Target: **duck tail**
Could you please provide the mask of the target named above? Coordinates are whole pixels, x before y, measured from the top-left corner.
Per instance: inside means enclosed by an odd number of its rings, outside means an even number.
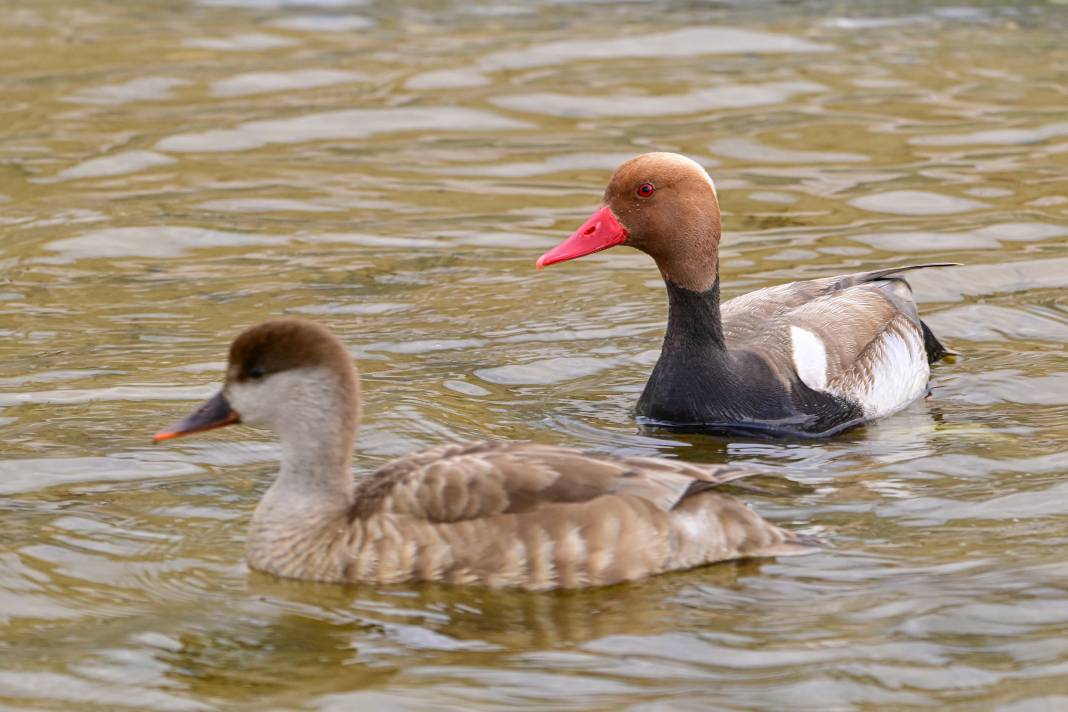
[[[948,356],[959,356],[959,353],[945,347],[935,335],[925,322],[921,320],[920,324],[922,328],[925,349],[927,354],[928,362],[932,364],[937,362]]]
[[[960,263],[944,262],[937,263],[926,263],[890,268],[868,272],[853,276],[857,283],[898,278],[901,273],[913,270],[928,268],[960,266]],[[929,363],[933,364],[949,356],[959,356],[960,354],[946,347],[934,334],[927,324],[920,319],[920,324],[922,328],[925,349]]]
[[[926,263],[889,268],[862,273],[854,276],[862,279],[862,281],[873,281],[897,275],[904,272],[920,269],[931,268],[961,266],[961,263],[945,262],[937,263]]]

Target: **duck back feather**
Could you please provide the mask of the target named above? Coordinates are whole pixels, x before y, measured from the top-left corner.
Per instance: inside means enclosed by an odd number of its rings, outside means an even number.
[[[252,565],[286,576],[324,580],[385,583],[427,581],[534,589],[606,585],[727,559],[809,553],[816,542],[770,524],[732,496],[716,490],[725,484],[752,473],[735,467],[709,467],[649,458],[615,458],[594,456],[555,446],[516,442],[479,442],[436,447],[389,463],[356,485],[352,505],[342,518],[350,536],[331,560],[256,560]],[[272,540],[271,550],[286,550],[284,528],[263,522],[256,535]],[[321,527],[326,538],[336,525]]]

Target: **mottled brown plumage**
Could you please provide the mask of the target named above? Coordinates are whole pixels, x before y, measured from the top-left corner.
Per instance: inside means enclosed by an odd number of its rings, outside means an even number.
[[[716,489],[748,473],[736,467],[701,466],[652,458],[618,458],[589,455],[555,446],[521,442],[483,442],[443,445],[397,459],[353,484],[348,465],[358,405],[357,378],[345,349],[328,331],[311,322],[283,319],[251,328],[236,340],[221,397],[243,421],[275,428],[282,440],[283,462],[279,476],[254,512],[246,551],[251,567],[281,576],[319,581],[385,583],[426,581],[535,589],[605,585],[726,559],[801,553],[811,550],[811,541],[770,524],[734,498]],[[179,428],[165,431],[167,437],[182,433]],[[339,422],[352,427],[328,427]]]

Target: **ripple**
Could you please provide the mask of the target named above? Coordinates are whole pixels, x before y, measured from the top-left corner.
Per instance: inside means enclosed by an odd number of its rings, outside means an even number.
[[[195,0],[197,4],[205,6],[260,9],[300,8],[305,7],[328,8],[341,8],[353,6],[361,6],[369,4],[370,0]]]
[[[979,296],[1042,289],[1055,289],[1068,287],[1068,258],[1050,258],[1042,260],[1018,261],[984,265],[967,265],[939,271],[937,276],[920,271],[910,274],[908,280],[924,301],[959,301],[966,296]]]
[[[302,235],[301,239],[309,242],[344,243],[368,247],[391,248],[389,247],[418,248],[428,249],[449,247],[447,242],[438,240],[410,237],[399,237],[353,233],[325,233],[314,235]]]
[[[839,29],[853,30],[880,29],[890,27],[897,27],[930,22],[931,17],[920,14],[911,14],[892,17],[837,17],[829,18],[820,22],[821,26]]]
[[[982,27],[922,8],[856,3],[614,3],[565,0],[375,4],[342,0],[201,0],[141,4],[76,1],[16,4],[0,16],[9,136],[0,145],[3,239],[0,243],[1,370],[0,553],[0,708],[147,709],[191,702],[214,709],[375,708],[897,709],[995,706],[1067,690],[1065,518],[1068,307],[1068,190],[1064,185],[1063,16],[1048,2],[992,7]],[[566,443],[602,452],[757,465],[767,471],[742,498],[774,520],[833,540],[834,548],[810,558],[733,562],[600,590],[553,595],[423,586],[343,586],[276,580],[241,563],[249,515],[277,472],[281,448],[270,432],[239,427],[154,448],[150,435],[208,395],[225,370],[225,342],[244,324],[292,312],[335,323],[367,372],[366,411],[353,476],[426,445],[486,436]],[[636,152],[678,150],[722,171],[721,188],[738,196],[723,258],[730,294],[794,278],[950,258],[968,266],[909,274],[925,317],[964,357],[934,367],[935,397],[884,421],[821,443],[783,443],[644,431],[632,410],[658,354],[667,308],[661,279],[643,253],[610,251],[535,280],[525,254],[555,243],[581,222],[613,169]],[[894,190],[926,191],[990,204],[983,211],[927,214],[864,212],[846,201]],[[711,93],[801,81],[820,87],[756,107],[722,108]],[[223,40],[258,32],[298,44],[249,52],[188,48],[183,39]],[[493,98],[544,94],[592,120],[500,108]],[[820,22],[833,15],[879,20],[923,14],[915,26],[830,29]],[[354,15],[378,24],[337,32]],[[764,52],[783,39],[801,53]],[[648,115],[622,113],[630,100]]]
[[[211,92],[214,96],[227,97],[298,90],[322,87],[368,80],[366,73],[323,69],[308,69],[285,72],[256,72],[241,74],[215,81],[211,85]]]
[[[87,104],[110,105],[119,105],[137,101],[161,100],[173,98],[172,89],[192,84],[189,80],[164,76],[138,78],[123,83],[104,85],[83,89],[74,94],[64,98],[65,101]]]
[[[912,137],[908,143],[915,145],[938,146],[997,145],[1020,145],[1037,144],[1052,138],[1068,135],[1068,122],[1058,122],[1031,129],[1000,129],[958,134]]]
[[[209,152],[249,150],[271,144],[287,144],[330,139],[363,139],[377,134],[425,130],[438,131],[473,131],[512,130],[530,128],[529,124],[485,111],[454,107],[407,107],[403,108],[357,109],[312,114],[286,119],[247,122],[231,129],[219,129],[197,133],[178,134],[162,139],[156,146],[161,150],[184,152]]]
[[[63,239],[47,243],[45,249],[61,253],[67,259],[133,257],[177,258],[187,255],[190,250],[210,248],[273,245],[286,242],[286,238],[271,236],[249,234],[180,226],[106,228],[85,233],[77,237]]]
[[[589,376],[612,367],[616,361],[606,358],[576,357],[551,358],[520,365],[512,365],[480,369],[475,371],[475,375],[488,382],[505,385],[552,384]]]
[[[435,171],[440,173],[458,175],[487,176],[509,178],[527,177],[582,170],[613,170],[623,162],[633,157],[634,153],[565,153],[552,155],[538,161],[510,162],[487,164],[453,166]],[[713,161],[708,165],[716,165]]]
[[[1068,203],[1068,197],[1057,195],[1048,196],[1031,201],[1027,203],[1028,206],[1037,207],[1046,207],[1059,206]]]
[[[262,33],[243,33],[221,38],[188,38],[183,41],[183,45],[190,48],[227,51],[257,51],[282,48],[295,46],[299,44],[296,40],[278,35]]]
[[[186,699],[181,696],[150,687],[124,682],[105,682],[88,680],[68,674],[20,670],[16,672],[0,671],[0,685],[3,689],[5,697],[24,700],[59,700],[82,706],[89,699],[95,704],[123,708],[159,710],[163,712],[194,712],[214,709],[213,705]]]
[[[490,79],[483,74],[472,69],[446,69],[424,72],[411,77],[405,82],[405,87],[412,90],[466,88],[484,86],[490,83]]]
[[[274,20],[269,23],[273,27],[295,31],[318,32],[347,32],[364,29],[374,26],[374,22],[368,18],[352,15],[298,15],[290,17]]]
[[[61,171],[56,176],[56,180],[68,180],[121,175],[139,172],[146,169],[175,163],[175,159],[156,152],[141,150],[134,150],[89,160]]]
[[[247,213],[293,212],[334,212],[342,209],[318,203],[296,199],[276,198],[237,198],[213,200],[198,204],[196,207],[201,209],[224,212]]]
[[[1042,340],[1061,343],[1068,343],[1068,325],[1065,321],[1015,308],[1004,307],[992,304],[969,304],[928,315],[923,318],[939,336],[977,341]]]
[[[792,204],[797,202],[798,198],[792,194],[772,191],[756,191],[748,194],[748,198],[755,201],[778,204]]]
[[[208,397],[214,392],[213,388],[202,386],[165,386],[131,385],[89,389],[61,389],[44,391],[13,393],[0,393],[0,408],[26,404],[60,404],[64,405],[95,402],[137,402],[159,400],[195,400]]]
[[[989,207],[986,203],[931,192],[914,190],[899,190],[868,195],[850,200],[849,204],[867,211],[907,215],[935,215],[960,213]]]
[[[17,619],[31,619],[63,621],[77,619],[90,615],[89,612],[72,605],[66,605],[44,593],[10,590],[18,587],[8,572],[4,571],[1,578],[4,588],[0,589],[0,622],[6,625]]]
[[[801,80],[774,83],[724,86],[678,94],[652,96],[644,95],[575,95],[546,92],[500,97],[491,100],[495,105],[516,111],[564,117],[665,116],[688,114],[719,109],[743,108],[781,103],[799,94],[818,92],[827,89],[822,85]]]
[[[66,458],[33,458],[10,460],[0,460],[0,494],[7,495],[37,491],[55,486],[100,482],[138,481],[148,478],[177,477],[203,472],[203,468],[196,464],[176,460],[156,461],[140,460],[136,454],[120,456],[109,456]],[[151,433],[145,433],[146,441],[151,437]]]
[[[977,187],[965,191],[965,193],[973,197],[986,198],[1008,197],[1014,195],[1015,191],[1009,189],[993,187]]]
[[[488,69],[517,69],[564,63],[576,60],[627,58],[690,58],[713,54],[760,54],[825,52],[832,50],[830,46],[781,34],[724,27],[696,27],[662,33],[597,39],[566,40],[541,44],[522,50],[510,50],[491,54],[479,61],[479,66]]]
[[[488,343],[483,339],[442,339],[438,338],[398,342],[376,342],[367,344],[362,347],[364,351],[371,352],[376,351],[405,354],[420,354],[454,350],[475,349]]]
[[[1068,227],[1045,223],[1001,223],[961,232],[904,232],[878,233],[853,237],[852,239],[887,251],[907,253],[958,249],[965,250],[997,249],[1003,247],[1003,242],[1038,241],[1068,235]]]
[[[455,380],[445,380],[441,385],[451,391],[472,397],[484,397],[492,394],[492,392],[475,384],[469,383],[465,381]]]
[[[1027,492],[1019,492],[996,497],[977,502],[945,498],[929,497],[895,500],[880,507],[880,515],[908,521],[911,525],[924,526],[939,524],[954,520],[971,519],[998,520],[1031,519],[1042,517],[1057,517],[1063,515],[1063,503],[1068,495],[1068,483],[1058,483],[1049,487]]]
[[[822,163],[844,163],[869,161],[870,157],[863,154],[855,153],[784,149],[765,145],[753,139],[741,138],[737,139],[722,139],[707,146],[715,154],[743,160],[772,163],[797,163],[801,164]]]
[[[0,388],[12,386],[19,386],[31,383],[42,383],[62,381],[79,380],[112,375],[123,375],[125,371],[106,369],[60,369],[62,370],[38,371],[10,377],[0,377]]]
[[[1000,403],[1011,403],[1023,405],[1068,405],[1068,373],[1053,373],[1041,376],[1029,376],[1014,370],[1002,370],[945,379],[941,385],[940,397],[978,405],[990,405]]]
[[[1047,712],[1051,710],[1068,709],[1068,695],[1051,694],[1039,691],[1036,696],[1009,702],[1004,702],[999,705],[999,712]]]
[[[377,302],[375,303],[347,304],[318,304],[295,307],[290,310],[299,313],[321,315],[333,315],[337,314],[350,315],[372,315],[396,313],[410,309],[411,305],[400,303]]]

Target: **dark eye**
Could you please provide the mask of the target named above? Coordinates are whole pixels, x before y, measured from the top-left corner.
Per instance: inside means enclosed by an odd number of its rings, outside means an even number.
[[[646,182],[640,185],[637,190],[637,194],[641,197],[646,198],[652,196],[655,191],[655,187],[652,183]]]
[[[264,376],[265,372],[263,368],[256,366],[250,368],[247,373],[250,378],[258,380]]]

